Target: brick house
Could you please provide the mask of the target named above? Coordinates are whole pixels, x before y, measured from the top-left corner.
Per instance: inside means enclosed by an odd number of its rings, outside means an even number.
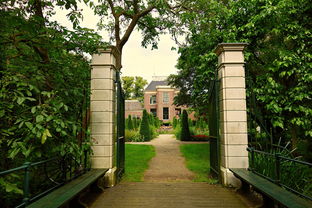
[[[130,114],[132,118],[142,118],[143,110],[143,105],[140,101],[136,100],[125,100],[125,118],[127,118]]]
[[[166,80],[167,77],[160,77],[156,76],[158,77],[153,77],[153,79],[149,84],[144,91],[144,107],[147,111],[148,112],[152,113],[164,122],[168,122],[173,120],[174,116],[180,115],[183,109],[187,109],[184,107],[179,106],[179,107],[175,106],[173,102],[175,97],[179,91],[176,89],[169,86]]]

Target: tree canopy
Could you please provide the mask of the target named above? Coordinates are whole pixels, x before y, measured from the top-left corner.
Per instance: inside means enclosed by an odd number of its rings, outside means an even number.
[[[136,99],[142,102],[144,97],[144,88],[147,84],[147,81],[142,77],[138,76],[132,77],[134,76],[123,76],[122,79],[123,88],[125,95],[125,99]]]
[[[307,0],[286,0],[282,1],[276,0],[239,0],[237,1],[210,1],[206,5],[202,0],[196,3],[191,11],[185,12],[181,18],[184,23],[188,25],[189,31],[187,38],[187,44],[179,48],[180,57],[177,65],[179,73],[170,77],[170,84],[180,88],[180,93],[176,99],[176,103],[181,105],[185,104],[198,108],[203,111],[207,105],[209,81],[214,76],[217,60],[213,51],[219,42],[243,42],[250,43],[245,52],[246,63],[246,71],[249,75],[247,82],[247,91],[248,95],[254,94],[258,108],[269,126],[273,128],[275,139],[282,137],[285,142],[291,138],[294,148],[299,139],[311,139],[312,94],[311,47],[311,26],[312,3]]]

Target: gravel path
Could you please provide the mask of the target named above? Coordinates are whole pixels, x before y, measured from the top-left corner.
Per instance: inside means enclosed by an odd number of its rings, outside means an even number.
[[[175,139],[173,135],[169,134],[162,134],[155,139],[150,142],[144,144],[150,144],[155,147],[156,155],[149,163],[149,169],[145,172],[144,177],[144,182],[159,182],[190,181],[194,178],[194,174],[186,168],[185,164],[185,160],[182,156],[180,152],[179,146],[181,142]]]

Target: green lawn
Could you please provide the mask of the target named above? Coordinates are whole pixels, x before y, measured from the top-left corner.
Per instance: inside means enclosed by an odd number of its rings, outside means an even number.
[[[205,143],[206,144],[183,144],[180,146],[180,150],[183,156],[185,157],[186,161],[187,168],[196,174],[195,177],[194,181],[199,182],[204,182],[215,183],[218,181],[212,178],[211,178],[209,174],[210,170],[209,155],[210,150],[209,148],[209,144]]]
[[[138,182],[143,181],[143,178],[144,172],[148,167],[148,163],[155,155],[155,150],[153,146],[149,145],[130,144],[126,144],[125,155],[126,160],[125,161],[125,174],[123,178],[123,181],[132,182]]]

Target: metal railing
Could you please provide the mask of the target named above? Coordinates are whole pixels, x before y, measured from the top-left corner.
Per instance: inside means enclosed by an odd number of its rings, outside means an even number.
[[[59,187],[83,174],[91,169],[88,161],[89,155],[89,151],[85,151],[83,155],[79,160],[69,154],[62,157],[57,157],[37,162],[25,162],[22,166],[0,172],[0,178],[3,178],[5,182],[7,176],[14,174],[21,176],[23,179],[22,183],[18,181],[14,181],[13,184],[22,184],[22,189],[23,194],[22,198],[22,202],[17,202],[14,206],[17,208],[24,207]],[[43,177],[43,181],[38,181],[38,179]]]
[[[250,156],[249,170],[258,175],[263,177],[272,182],[282,187],[307,199],[312,200],[312,184],[311,186],[312,178],[312,163],[310,163],[296,159],[290,158],[283,156],[279,153],[273,153],[256,150],[252,147],[248,147],[247,150],[249,152]]]

